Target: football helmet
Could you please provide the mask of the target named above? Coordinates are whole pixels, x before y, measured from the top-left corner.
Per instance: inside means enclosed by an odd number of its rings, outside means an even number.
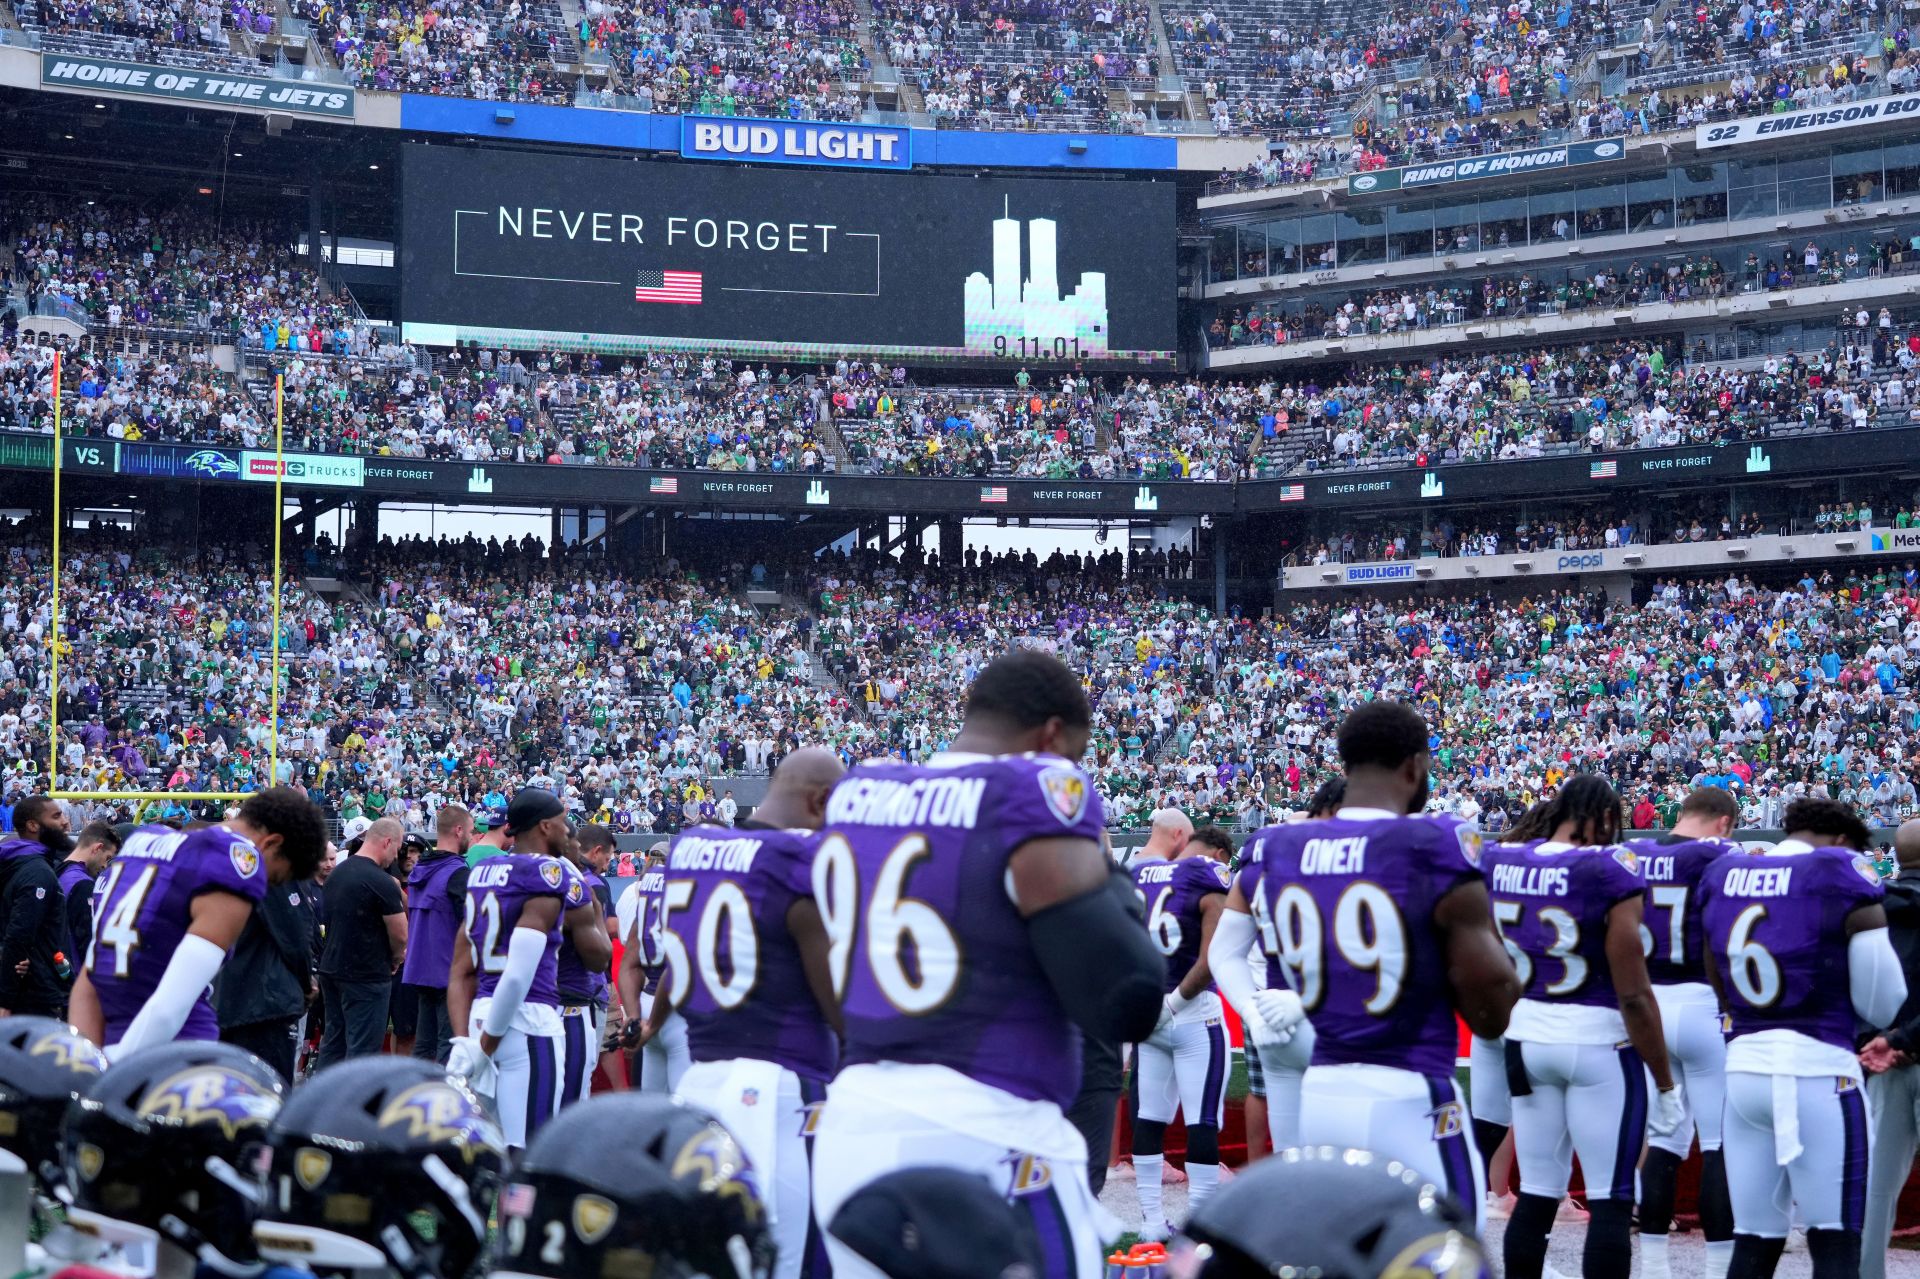
[[[16,1016],[0,1020],[0,1149],[20,1159],[42,1196],[56,1197],[62,1184],[60,1131],[70,1104],[109,1067],[100,1049],[62,1022],[37,1016]]]
[[[1317,1275],[1322,1279],[1488,1279],[1489,1272],[1472,1214],[1442,1188],[1398,1161],[1364,1151],[1313,1147],[1285,1150],[1245,1171],[1201,1206],[1168,1252],[1168,1279],[1265,1279],[1284,1273]]]
[[[229,1263],[250,1263],[257,1257],[251,1228],[263,1195],[259,1172],[268,1128],[283,1103],[285,1086],[271,1067],[243,1049],[215,1041],[178,1041],[143,1049],[111,1065],[69,1107],[62,1138],[69,1222],[82,1232],[112,1243],[152,1243],[164,1240],[203,1260],[209,1252]]]
[[[504,1139],[476,1095],[431,1062],[380,1055],[346,1061],[323,1071],[291,1096],[269,1130],[268,1202],[255,1226],[255,1237],[263,1257],[314,1270],[390,1270],[415,1279],[461,1279],[475,1269],[485,1250],[487,1226],[505,1163]]]
[[[492,1279],[575,1279],[582,1275],[646,1274],[652,1279],[768,1279],[776,1254],[761,1191],[741,1146],[719,1122],[699,1110],[656,1096],[624,1093],[594,1097],[566,1109],[535,1136],[502,1194]]]

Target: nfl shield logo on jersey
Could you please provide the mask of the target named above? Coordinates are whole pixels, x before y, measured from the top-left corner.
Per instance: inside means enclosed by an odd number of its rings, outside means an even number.
[[[1039,781],[1049,807],[1063,824],[1071,826],[1078,822],[1086,809],[1089,793],[1086,781],[1077,769],[1069,765],[1049,767],[1040,774]]]

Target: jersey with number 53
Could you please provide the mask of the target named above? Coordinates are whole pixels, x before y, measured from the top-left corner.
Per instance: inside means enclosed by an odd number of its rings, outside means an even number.
[[[183,833],[164,826],[144,826],[130,834],[105,874],[88,968],[89,978],[98,993],[109,1045],[117,1043],[156,989],[174,953],[190,928],[193,899],[206,892],[227,892],[256,905],[265,897],[267,872],[252,842],[221,826]],[[216,1040],[219,1028],[207,991],[200,993],[177,1038],[191,1040]]]
[[[1616,847],[1557,845],[1542,841],[1486,844],[1482,856],[1496,924],[1521,979],[1524,999],[1612,1009],[1618,1005],[1606,952],[1609,912],[1621,901],[1640,896],[1645,890],[1637,856],[1630,850]]]
[[[817,838],[812,832],[696,826],[680,833],[669,853],[662,896],[661,943],[668,954],[677,1007],[686,1023],[692,1060],[706,1062],[742,1058],[775,1062],[804,1078],[827,1081],[837,1070],[838,1043],[808,984],[798,948],[787,926],[787,913],[796,900],[812,900],[812,859]]]
[[[1479,834],[1471,826],[1438,818],[1370,813],[1271,827],[1256,834],[1258,875],[1241,874],[1264,948],[1301,1001],[1317,1032],[1313,1065],[1370,1064],[1410,1070],[1429,1077],[1451,1078],[1458,1042],[1442,938],[1432,918],[1437,902],[1458,885],[1479,878]]]
[[[1745,851],[1737,842],[1721,839],[1680,837],[1669,834],[1623,842],[1638,857],[1646,882],[1643,938],[1649,976],[1656,986],[1705,982],[1698,901],[1701,882],[1709,867],[1721,857]]]
[[[509,854],[480,861],[470,870],[466,903],[465,930],[472,951],[477,982],[476,998],[491,998],[506,967],[511,939],[526,905],[537,898],[552,897],[561,900],[561,912],[586,903],[589,889],[570,865],[554,857],[526,854]],[[558,1007],[558,959],[563,930],[559,919],[548,934],[546,948],[524,1003]]]
[[[1138,861],[1133,868],[1134,883],[1146,910],[1149,934],[1160,952],[1167,957],[1164,990],[1173,991],[1198,961],[1202,929],[1201,906],[1206,896],[1225,893],[1231,885],[1226,869],[1206,856],[1195,855],[1173,860],[1151,858]]]
[[[1047,838],[1099,839],[1103,824],[1103,808],[1084,772],[1062,758],[1046,755],[992,756],[946,752],[923,767],[875,761],[851,769],[828,798],[827,828],[815,852],[811,884],[832,944],[833,974],[847,1023],[843,1065],[884,1062],[946,1066],[981,1083],[1030,1100],[1070,1104],[1079,1083],[1079,1038],[1040,967],[1011,894],[1008,860],[1024,843]]]
[[[1717,970],[1733,1037],[1762,1031],[1789,1030],[1842,1049],[1853,1048],[1854,1019],[1851,1000],[1846,919],[1855,909],[1881,902],[1885,894],[1872,862],[1845,848],[1821,847],[1795,852],[1723,857],[1711,866],[1702,881],[1702,920],[1707,950]]]

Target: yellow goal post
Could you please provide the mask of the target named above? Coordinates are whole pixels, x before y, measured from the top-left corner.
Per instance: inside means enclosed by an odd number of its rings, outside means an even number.
[[[64,448],[62,384],[63,353],[55,351],[52,372],[53,432],[52,468],[51,617],[49,632],[48,796],[67,801],[202,801],[245,800],[255,791],[70,790],[59,787],[59,684],[61,637],[60,587],[61,581],[62,484]],[[284,374],[276,373],[274,384],[274,448],[275,466],[273,523],[272,608],[268,785],[277,780],[279,713],[282,673],[281,607],[283,582],[282,535],[284,520]]]

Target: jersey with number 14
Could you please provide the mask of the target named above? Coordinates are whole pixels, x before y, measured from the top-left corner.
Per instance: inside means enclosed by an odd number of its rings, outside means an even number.
[[[506,967],[512,936],[528,903],[543,897],[559,898],[561,914],[588,901],[588,887],[570,865],[554,857],[525,854],[511,854],[485,859],[469,870],[465,930],[473,954],[477,985],[476,998],[491,998]],[[558,960],[563,930],[559,918],[547,935],[545,951],[523,1002],[558,1007]]]
[[[1343,812],[1349,815],[1267,828],[1248,841],[1254,850],[1240,880],[1259,927],[1262,945],[1301,1001],[1316,1030],[1313,1065],[1366,1064],[1406,1069],[1431,1078],[1451,1078],[1457,1056],[1457,1030],[1448,987],[1442,938],[1431,918],[1438,902],[1459,884],[1479,878],[1479,834],[1470,826],[1439,817]]]
[[[881,761],[861,764],[844,776],[828,800],[826,830],[814,856],[812,883],[832,946],[833,973],[847,1023],[843,1066],[882,1062],[944,1066],[983,1084],[1026,1099],[1069,1105],[1080,1083],[1079,1037],[1040,967],[1011,891],[1008,860],[1026,843],[1051,837],[1098,841],[1103,827],[1103,808],[1084,772],[1064,759],[1047,755],[992,756],[946,752],[921,767]]]
[[[267,890],[267,873],[252,842],[221,826],[183,833],[164,826],[144,826],[130,834],[109,867],[101,893],[95,938],[88,962],[89,979],[98,993],[109,1045],[117,1043],[158,986],[173,955],[190,927],[193,900],[206,892],[227,892],[257,906]],[[219,1027],[208,994],[203,990],[190,1011],[178,1039],[210,1040],[218,1038]]]
[[[1158,858],[1143,859],[1133,866],[1134,883],[1147,915],[1149,933],[1158,949],[1167,957],[1164,990],[1173,991],[1198,961],[1203,919],[1200,907],[1207,896],[1226,893],[1231,883],[1224,867],[1204,856],[1194,855],[1170,861]]]

